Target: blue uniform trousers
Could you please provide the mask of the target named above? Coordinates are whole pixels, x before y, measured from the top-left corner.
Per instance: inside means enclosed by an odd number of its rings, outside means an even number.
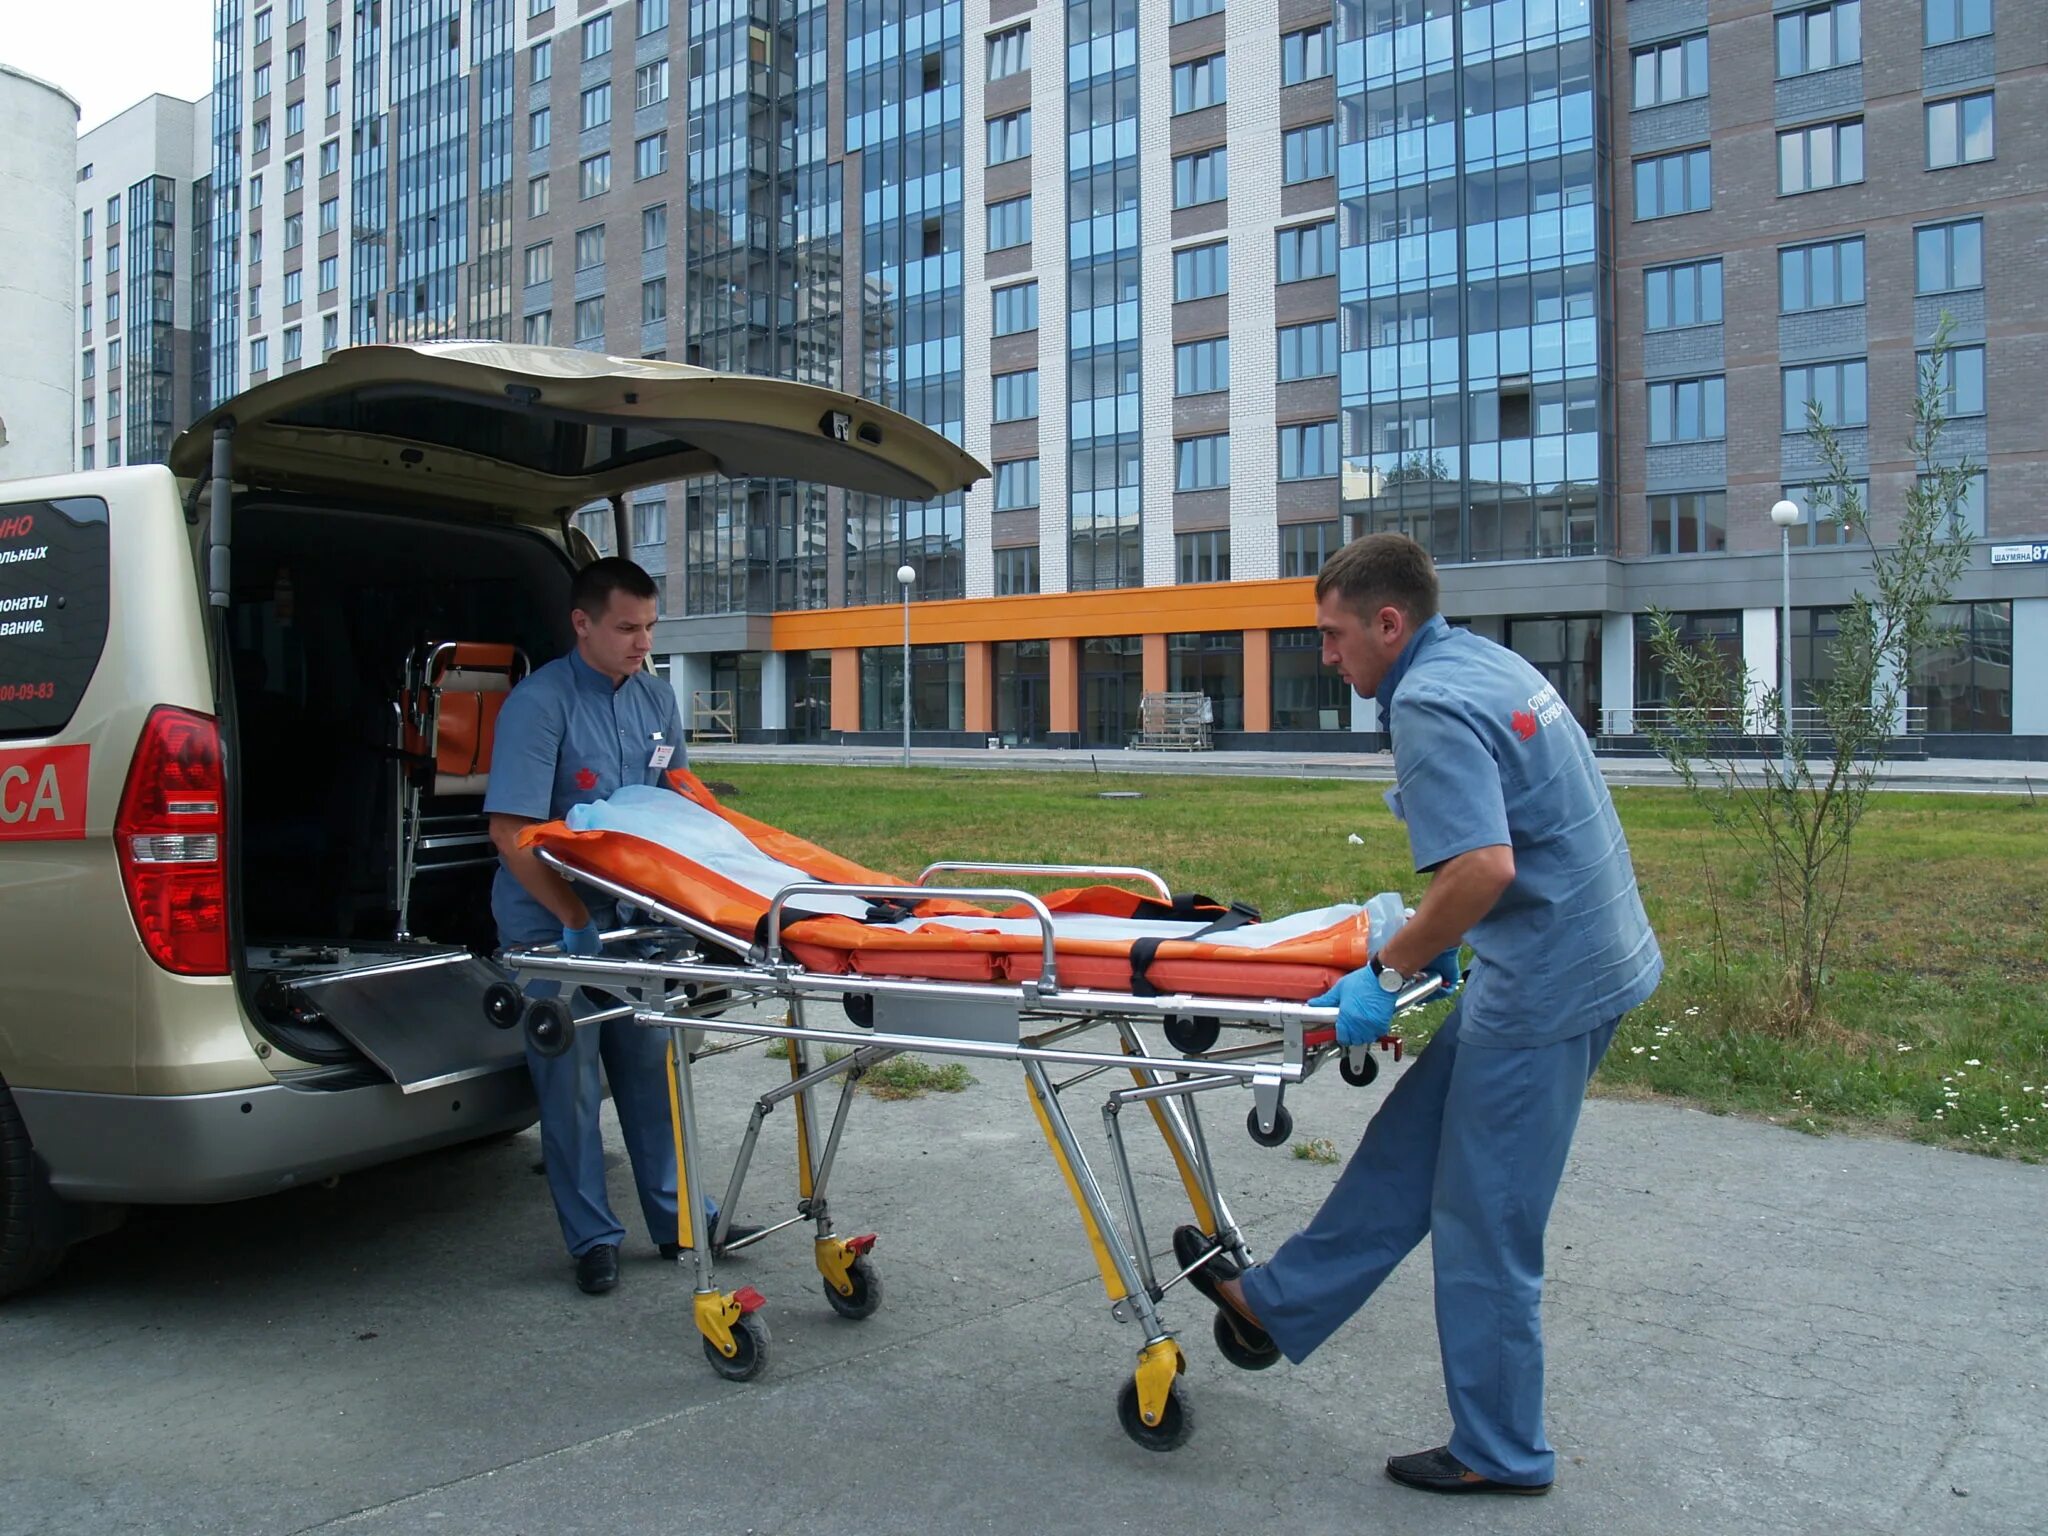
[[[1552,1481],[1555,1457],[1543,1431],[1543,1359],[1539,1312],[1543,1272],[1543,1237],[1590,1076],[1612,1040],[1618,1019],[1554,1044],[1532,1047],[1460,1045],[1460,1006],[1392,1088],[1334,1188],[1309,1225],[1243,1278],[1246,1299],[1287,1358],[1299,1363],[1364,1304],[1403,1257],[1427,1235],[1432,1237],[1437,1328],[1453,1430],[1448,1449],[1468,1468],[1497,1481],[1537,1485]]]

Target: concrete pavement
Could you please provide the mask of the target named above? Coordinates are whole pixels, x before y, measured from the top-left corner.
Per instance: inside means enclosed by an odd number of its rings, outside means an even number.
[[[961,1096],[857,1104],[834,1202],[846,1231],[878,1230],[884,1306],[861,1324],[828,1311],[804,1241],[774,1240],[723,1272],[766,1292],[774,1341],[767,1375],[742,1386],[712,1377],[688,1319],[688,1281],[632,1234],[619,1292],[592,1300],[574,1292],[540,1177],[534,1133],[238,1207],[141,1213],[121,1232],[81,1250],[49,1288],[0,1306],[0,1533],[256,1532],[1163,1532],[1167,1531],[1653,1533],[2038,1533],[2048,1504],[2048,1170],[1889,1142],[1818,1138],[1650,1103],[1591,1103],[1551,1232],[1547,1313],[1559,1486],[1546,1500],[1445,1501],[1395,1488],[1378,1471],[1384,1456],[1440,1442],[1445,1430],[1425,1251],[1413,1257],[1358,1319],[1306,1365],[1245,1375],[1214,1351],[1205,1304],[1185,1287],[1166,1299],[1188,1352],[1194,1439],[1171,1456],[1137,1449],[1117,1429],[1112,1403],[1137,1337],[1110,1319],[1074,1218],[1010,1069],[983,1063]],[[1269,1248],[1313,1209],[1337,1171],[1252,1145],[1238,1130],[1248,1095],[1208,1101],[1224,1186],[1257,1244]],[[752,1095],[785,1071],[750,1046],[705,1065],[701,1094],[722,1174]],[[1360,1091],[1325,1073],[1294,1097],[1298,1133],[1352,1141],[1397,1069]],[[767,1218],[789,1121],[771,1120],[745,1214]],[[1161,1156],[1141,1165],[1163,1249],[1179,1193]],[[1071,1110],[1091,1150],[1095,1108],[1082,1087]],[[632,1199],[622,1161],[612,1179],[623,1212]]]

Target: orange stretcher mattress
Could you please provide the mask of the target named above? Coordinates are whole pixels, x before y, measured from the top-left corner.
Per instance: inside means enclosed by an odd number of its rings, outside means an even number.
[[[1317,996],[1368,959],[1368,920],[1363,906],[1343,905],[1272,919],[1199,896],[1169,902],[1105,884],[1055,891],[1041,898],[1054,915],[1057,980],[1062,988],[1299,1002]],[[628,785],[606,801],[574,808],[567,819],[528,828],[520,841],[752,944],[762,942],[771,902],[779,889],[803,881],[908,886],[909,880],[869,869],[721,804],[694,774],[675,770],[666,789]],[[1038,979],[1042,964],[1042,926],[1027,906],[984,907],[947,899],[878,904],[863,897],[804,895],[784,904],[783,947],[806,969],[827,974],[1013,984]]]

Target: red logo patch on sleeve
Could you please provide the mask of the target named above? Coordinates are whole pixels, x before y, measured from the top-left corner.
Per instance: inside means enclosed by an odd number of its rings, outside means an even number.
[[[581,790],[587,792],[595,789],[599,782],[598,775],[592,770],[586,767],[577,771],[575,778],[576,786]]]
[[[1517,710],[1511,715],[1510,724],[1517,736],[1525,742],[1533,738],[1537,731],[1539,723],[1535,716],[1527,710]]]

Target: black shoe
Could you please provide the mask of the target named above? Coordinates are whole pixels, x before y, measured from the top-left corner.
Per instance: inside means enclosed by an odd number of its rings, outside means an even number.
[[[1389,1458],[1385,1465],[1386,1474],[1394,1481],[1419,1490],[1440,1493],[1490,1493],[1529,1496],[1546,1495],[1552,1484],[1512,1484],[1489,1479],[1468,1469],[1443,1446],[1426,1451]]]
[[[576,1259],[576,1284],[584,1293],[594,1295],[606,1293],[614,1289],[619,1279],[618,1250],[615,1244],[600,1243],[587,1250]]]
[[[1258,1356],[1277,1354],[1279,1349],[1268,1333],[1230,1300],[1220,1288],[1218,1281],[1241,1278],[1239,1266],[1226,1254],[1217,1251],[1208,1261],[1188,1275],[1189,1282],[1218,1309],[1245,1351]],[[1215,1245],[1214,1240],[1191,1223],[1177,1227],[1173,1235],[1173,1250],[1178,1265],[1185,1269]]]
[[[757,1236],[765,1230],[762,1226],[735,1221],[728,1228],[723,1242],[718,1243],[713,1250],[714,1257],[724,1257],[732,1245],[743,1239]],[[662,1260],[673,1262],[679,1260],[685,1250],[680,1243],[671,1241],[657,1244]],[[706,1222],[707,1230],[716,1230],[716,1217],[709,1217]]]

